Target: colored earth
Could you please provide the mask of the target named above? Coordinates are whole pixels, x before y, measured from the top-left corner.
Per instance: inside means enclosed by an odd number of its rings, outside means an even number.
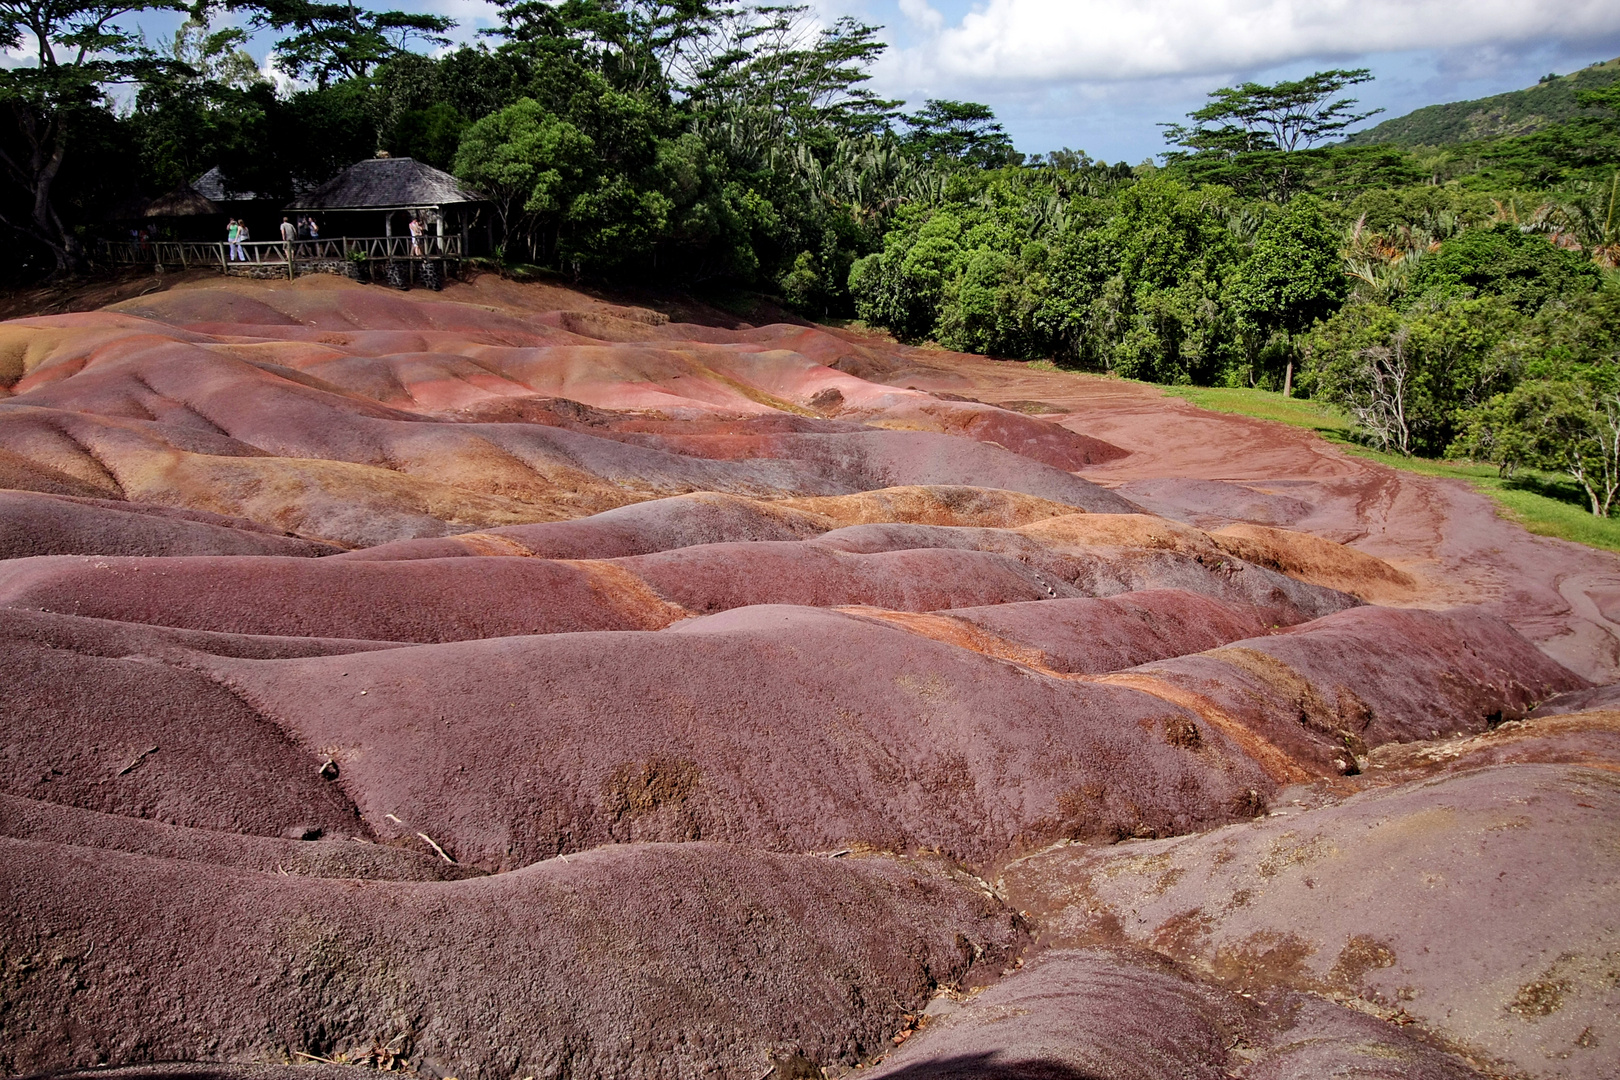
[[[1167,1078],[1605,1078],[1620,1071],[1620,558],[1525,532],[1469,487],[1348,456],[1304,430],[1196,409],[1144,385],[896,344],[846,329],[786,322],[755,326],[694,303],[669,313],[487,275],[432,295],[314,277],[283,283],[191,277],[99,310],[0,322],[0,1071],[138,1080],[359,1080],[378,1071],[463,1080],[620,1077]]]

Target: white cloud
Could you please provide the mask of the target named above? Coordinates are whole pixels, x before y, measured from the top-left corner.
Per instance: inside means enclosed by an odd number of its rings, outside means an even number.
[[[33,39],[24,37],[23,42],[19,47],[0,50],[0,68],[8,69],[35,66],[38,61],[38,52],[37,45]]]
[[[259,74],[273,85],[278,96],[287,97],[299,91],[312,88],[314,83],[297,80],[283,71],[277,63],[278,55],[275,49],[269,49],[259,67]]]
[[[476,34],[477,29],[496,25],[499,21],[499,9],[488,0],[418,0],[403,7],[432,14],[448,16],[456,21],[457,27],[450,32],[452,37],[471,40]]]
[[[925,43],[906,49],[897,66],[912,80],[959,79],[990,83],[1117,80],[1199,75],[1262,69],[1304,57],[1325,58],[1426,49],[1462,49],[1607,36],[1620,32],[1620,4],[1612,0],[990,0],[979,10],[967,12],[958,24],[941,28]],[[902,11],[919,24],[940,26],[943,21],[926,0],[901,0]]]
[[[926,31],[940,31],[943,27],[943,15],[925,0],[899,0],[899,8],[903,16]]]

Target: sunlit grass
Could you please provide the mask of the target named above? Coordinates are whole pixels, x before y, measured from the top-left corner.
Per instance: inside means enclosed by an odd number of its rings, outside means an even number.
[[[1306,399],[1291,397],[1285,398],[1277,393],[1251,389],[1162,386],[1163,392],[1187,399],[1197,406],[1213,411],[1238,414],[1285,423],[1326,433],[1338,433],[1341,438],[1348,437],[1351,425],[1342,414]]]
[[[1533,533],[1620,552],[1620,520],[1597,518],[1588,511],[1585,493],[1568,477],[1523,469],[1512,478],[1501,478],[1495,466],[1408,457],[1376,450],[1352,441],[1350,423],[1342,413],[1307,399],[1283,398],[1279,393],[1249,389],[1161,386],[1162,391],[1185,399],[1202,408],[1280,422],[1314,431],[1343,450],[1397,468],[1426,475],[1466,480],[1493,499],[1503,514]]]

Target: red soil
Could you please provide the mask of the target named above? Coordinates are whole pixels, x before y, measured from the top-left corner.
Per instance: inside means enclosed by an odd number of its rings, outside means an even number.
[[[25,1074],[107,1063],[129,1079],[294,1080],[285,1073],[334,1080],[365,1064],[434,1077],[821,1076],[893,1055],[881,1075],[1046,1077],[1607,1076],[1620,1069],[1608,962],[1620,729],[1609,682],[1620,673],[1620,567],[1612,556],[1528,536],[1466,488],[1348,458],[1303,431],[1196,410],[1147,387],[893,344],[821,326],[746,326],[690,306],[677,316],[484,277],[432,297],[309,277],[288,285],[200,278],[99,311],[0,322],[0,976],[0,1069]]]

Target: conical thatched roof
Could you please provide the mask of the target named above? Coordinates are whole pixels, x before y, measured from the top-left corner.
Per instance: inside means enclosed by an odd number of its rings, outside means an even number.
[[[224,210],[189,185],[183,185],[153,200],[144,209],[142,216],[149,218],[203,216],[223,214]]]
[[[261,198],[256,192],[234,190],[231,186],[229,180],[217,165],[193,181],[191,187],[205,198],[214,202],[233,201],[251,201]]]
[[[287,205],[288,210],[333,210],[412,209],[487,201],[486,196],[463,185],[448,173],[410,158],[373,158],[356,163],[313,190],[299,196]]]

